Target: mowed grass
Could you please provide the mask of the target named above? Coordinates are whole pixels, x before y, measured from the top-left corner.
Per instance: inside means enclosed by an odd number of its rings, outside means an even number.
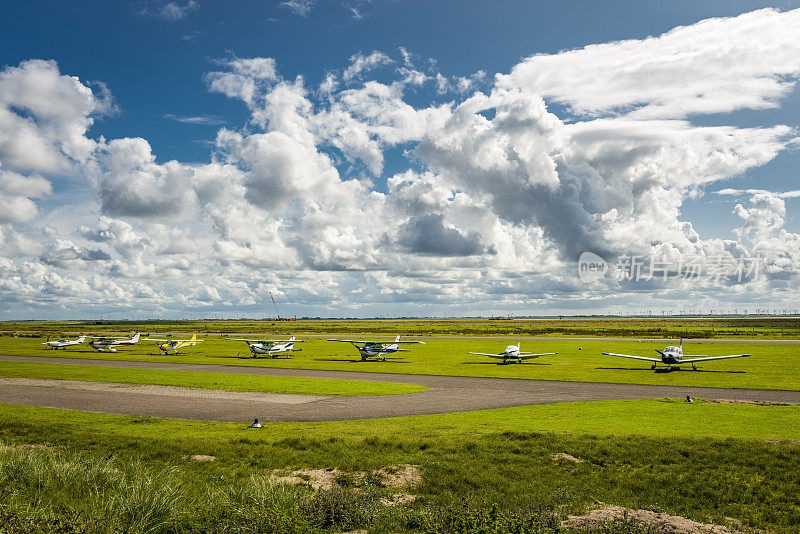
[[[707,343],[686,341],[683,348],[687,354],[718,355],[752,353],[751,357],[700,363],[698,371],[692,371],[688,364],[667,373],[662,364],[661,369],[652,372],[649,362],[606,356],[601,352],[610,352],[657,357],[656,349],[663,350],[665,342],[640,341],[552,340],[522,341],[522,351],[557,352],[556,356],[546,356],[519,364],[498,365],[497,360],[482,356],[470,355],[469,351],[493,353],[501,352],[508,344],[517,342],[514,338],[495,340],[452,339],[425,339],[425,345],[410,345],[411,351],[391,354],[385,362],[372,360],[362,363],[356,350],[349,344],[328,342],[318,338],[309,338],[302,352],[293,352],[291,358],[251,358],[245,343],[226,341],[217,336],[208,336],[202,344],[185,350],[178,355],[161,356],[154,343],[142,341],[137,345],[118,349],[115,353],[93,351],[85,345],[57,351],[42,348],[42,338],[24,338],[0,337],[0,354],[7,354],[121,360],[271,367],[293,369],[309,369],[534,379],[761,389],[800,390],[800,344],[762,343]]]
[[[800,440],[800,405],[765,405],[709,402],[699,398],[693,404],[666,398],[653,400],[625,400],[560,403],[431,415],[361,420],[307,423],[269,423],[264,431],[251,431],[247,424],[176,420],[134,416],[110,416],[62,410],[57,416],[58,421],[89,430],[133,438],[172,435],[187,439],[208,439],[222,441],[245,437],[249,440],[272,440],[276,436],[315,439],[326,439],[331,436],[355,438],[376,434],[385,439],[399,439],[408,434],[421,438],[458,438],[503,432],[547,432],[609,436],[637,435],[681,439],[687,438]],[[47,424],[47,409],[0,404],[0,421],[5,420],[10,426],[13,419]]]
[[[538,505],[561,514],[583,512],[597,500],[631,508],[645,508],[723,525],[732,517],[747,526],[794,533],[800,524],[800,443],[792,442],[800,436],[800,406],[757,406],[649,400],[545,405],[467,413],[331,423],[275,423],[256,431],[242,424],[181,421],[0,405],[0,438],[7,443],[45,443],[53,450],[82,449],[86,462],[112,457],[124,473],[129,462],[139,462],[140,470],[170,469],[182,489],[200,503],[254,477],[268,477],[275,469],[338,468],[345,473],[366,472],[398,464],[420,465],[423,481],[406,491],[417,495],[416,508],[445,506],[460,502],[499,504],[501,510]],[[34,478],[14,496],[25,502],[64,502],[72,498]],[[184,457],[198,454],[215,456],[214,462],[192,462]],[[560,453],[570,454],[581,462],[553,457]],[[173,502],[172,507],[179,511],[184,502]],[[72,494],[80,494],[74,481]],[[385,532],[405,531],[394,527]]]
[[[14,378],[69,380],[131,384],[145,384],[246,392],[266,392],[342,396],[364,396],[387,395],[413,393],[429,389],[423,386],[408,384],[292,377],[255,376],[220,373],[119,368],[39,363],[0,362],[0,376]]]
[[[352,320],[306,320],[287,322],[264,320],[236,320],[80,322],[76,321],[48,322],[42,321],[0,322],[0,331],[34,333],[43,335],[60,336],[64,333],[110,333],[136,331],[152,333],[196,332],[201,333],[235,333],[235,337],[247,337],[251,334],[281,335],[290,329],[297,334],[319,334],[354,335],[373,334],[388,335],[525,336],[647,337],[652,338],[687,337],[784,339],[800,339],[800,317],[751,317],[716,316],[712,317],[662,317],[640,318],[607,317],[593,318],[541,318],[488,320],[475,318],[469,319],[374,319]]]

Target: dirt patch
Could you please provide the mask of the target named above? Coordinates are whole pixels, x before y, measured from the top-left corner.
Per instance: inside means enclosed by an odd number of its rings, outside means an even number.
[[[18,444],[14,446],[21,448],[25,448],[39,450],[51,450],[55,448],[51,445],[35,443],[33,444]]]
[[[379,469],[376,473],[380,478],[382,485],[389,487],[397,488],[412,487],[418,485],[422,480],[420,469],[419,465],[407,464],[398,464],[400,465],[390,466]]]
[[[551,455],[551,459],[554,461],[563,460],[567,460],[576,463],[583,463],[584,461],[583,459],[575,457],[569,454],[565,453],[556,453]]]
[[[277,470],[272,473],[276,481],[285,484],[300,485],[302,484],[311,486],[314,490],[327,490],[332,488],[338,484],[338,480],[344,473],[336,468],[330,468],[328,469],[304,469],[292,471],[290,475],[280,475],[281,470]],[[350,477],[357,478],[351,472]]]
[[[212,462],[216,460],[216,457],[211,455],[201,455],[183,455],[182,458],[198,462]]]
[[[295,485],[307,485],[316,490],[326,490],[338,486],[357,485],[362,483],[371,475],[377,478],[382,486],[392,488],[406,488],[415,486],[421,482],[421,475],[419,466],[410,464],[401,464],[393,466],[387,466],[371,473],[358,471],[354,472],[343,472],[336,468],[292,470],[288,475],[285,470],[275,470],[271,473],[276,482]]]
[[[406,494],[394,494],[389,497],[384,497],[379,500],[380,504],[386,506],[399,506],[412,503],[414,502],[416,498],[414,495]]]
[[[561,528],[579,528],[583,527],[596,528],[601,528],[604,522],[619,520],[632,520],[653,527],[658,532],[666,534],[742,534],[737,531],[733,531],[723,526],[699,523],[680,516],[676,516],[645,510],[633,510],[615,506],[592,510],[589,514],[581,516],[571,516],[566,520],[561,522]]]

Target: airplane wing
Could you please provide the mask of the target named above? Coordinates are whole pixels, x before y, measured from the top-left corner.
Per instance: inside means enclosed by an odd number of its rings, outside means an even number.
[[[201,339],[166,339],[148,338],[144,338],[143,341],[167,342],[199,342],[204,341]]]
[[[680,363],[688,363],[704,361],[712,360],[727,359],[733,358],[746,357],[751,356],[751,354],[740,354],[738,355],[731,355],[719,356],[707,357],[688,359],[683,359]]]
[[[521,353],[517,358],[519,359],[536,358],[540,356],[550,355],[554,355],[558,353],[541,353],[537,354],[533,353]]]
[[[354,340],[344,339],[327,339],[327,341],[336,342],[345,342],[359,344],[364,344],[369,343],[378,344],[373,341]],[[388,344],[390,343],[385,343]]]
[[[611,353],[605,353],[604,351],[603,355],[607,355],[628,358],[633,359],[644,360],[654,362],[660,362],[663,361],[659,358],[654,358],[639,356],[621,354]]]
[[[225,337],[229,341],[243,341],[247,343],[272,343],[273,345],[279,343],[307,343],[309,342],[298,339],[246,339],[239,337]],[[204,341],[201,339],[185,339],[183,340],[177,340],[180,341]]]
[[[470,352],[467,354],[479,355],[503,359],[501,358],[511,357],[504,354],[494,354],[484,353]]]
[[[425,344],[425,342],[419,341],[393,341],[389,342],[385,342],[385,344]]]

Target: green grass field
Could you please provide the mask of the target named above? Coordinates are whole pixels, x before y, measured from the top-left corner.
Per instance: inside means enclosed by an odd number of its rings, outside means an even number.
[[[0,376],[18,378],[70,380],[132,384],[146,384],[195,388],[250,392],[266,392],[342,396],[366,396],[404,394],[425,391],[426,387],[408,384],[288,377],[254,376],[219,373],[133,369],[40,363],[0,362]]]
[[[405,532],[558,532],[558,519],[585,511],[598,501],[633,508],[643,508],[731,526],[739,530],[793,533],[800,527],[800,406],[694,402],[663,399],[567,403],[415,417],[320,423],[273,423],[257,431],[242,424],[172,420],[0,405],[0,441],[11,446],[0,446],[0,521],[7,532],[63,532],[214,532],[219,530],[288,533],[366,530],[370,534]],[[684,344],[686,353],[712,355],[751,352],[753,357],[705,363],[696,371],[652,372],[648,363],[600,355],[602,351],[654,356],[664,342],[560,339],[521,342],[523,351],[560,353],[521,364],[504,365],[466,352],[498,352],[515,340],[433,339],[384,361],[361,362],[353,347],[313,338],[290,358],[251,358],[246,345],[212,336],[177,356],[161,356],[153,343],[146,342],[111,353],[96,353],[86,347],[57,351],[42,348],[42,338],[0,336],[0,354],[335,370],[749,388],[800,390],[800,345],[771,343]],[[0,375],[159,384],[313,393],[354,394],[354,388],[386,388],[397,394],[401,384],[273,379],[235,375],[0,362]],[[406,490],[418,498],[413,504],[394,509],[379,505],[377,498],[398,491],[360,480],[356,475],[399,464],[420,465],[422,482]],[[271,472],[299,468],[340,469],[339,488],[319,493],[271,483]],[[401,327],[420,333],[426,325],[444,336],[467,331],[476,323],[474,335],[493,335],[518,321],[409,322]],[[791,324],[760,324],[748,337],[792,337]],[[337,327],[381,333],[398,324],[339,322]],[[287,334],[290,327],[321,328],[331,322],[276,324],[259,331]],[[638,333],[660,325],[639,323],[633,325],[595,324],[597,333],[603,328]],[[746,337],[721,335],[722,330],[741,327],[694,323],[685,328],[711,330],[710,337]],[[606,534],[654,532],[643,527],[608,524]],[[214,462],[191,462],[191,455],[214,455]],[[360,337],[351,331],[331,331],[331,337]],[[577,463],[552,456],[563,452],[584,461]],[[591,325],[574,323],[572,334]],[[260,321],[242,328],[264,327]]]
[[[425,345],[415,345],[410,352],[396,353],[385,362],[375,361],[362,362],[354,348],[348,344],[333,343],[317,338],[310,338],[303,351],[293,353],[291,358],[251,358],[245,343],[225,341],[216,336],[210,336],[200,345],[187,349],[178,355],[161,356],[154,343],[141,342],[136,346],[121,348],[116,352],[95,352],[86,346],[57,350],[43,349],[40,338],[0,337],[0,354],[7,354],[161,362],[171,362],[353,371],[562,380],[762,389],[800,390],[800,344],[740,343],[684,343],[686,354],[720,355],[752,352],[752,357],[703,363],[696,372],[687,366],[672,372],[652,371],[648,362],[605,356],[601,352],[613,352],[640,355],[657,355],[654,349],[664,349],[664,343],[644,341],[602,341],[550,340],[521,342],[523,351],[558,352],[556,356],[547,356],[520,364],[498,365],[496,360],[480,356],[469,355],[468,351],[487,352],[501,352],[512,340],[455,340],[428,339]]]
[[[172,528],[182,514],[204,514],[233,489],[265,478],[275,469],[336,468],[342,470],[341,483],[350,488],[354,481],[348,473],[367,472],[398,464],[420,465],[423,480],[409,491],[418,497],[412,508],[423,515],[459,503],[485,507],[497,502],[504,511],[533,505],[558,516],[584,511],[597,500],[633,508],[649,509],[725,525],[732,517],[744,525],[779,532],[795,532],[800,522],[800,444],[793,441],[800,437],[800,407],[716,404],[650,400],[547,405],[444,415],[329,423],[277,423],[255,431],[241,424],[195,422],[84,413],[0,405],[0,434],[6,443],[44,443],[53,451],[81,450],[78,481],[49,481],[52,475],[22,467],[11,470],[0,462],[0,484],[17,481],[10,505],[20,507],[35,501],[52,511],[100,505],[90,498],[101,477],[92,466],[102,465],[117,473],[137,472],[146,486],[167,476],[163,486],[180,489],[168,506],[173,526],[153,530],[159,532],[186,531]],[[361,523],[350,526],[374,532],[431,531],[408,526],[409,512],[397,512],[390,523]],[[214,462],[190,462],[184,457],[198,454],[215,456]],[[66,453],[53,461],[60,466],[77,461]],[[583,462],[553,459],[559,452],[572,455]],[[370,491],[370,487],[358,485],[357,491]],[[631,529],[607,532],[640,532]]]

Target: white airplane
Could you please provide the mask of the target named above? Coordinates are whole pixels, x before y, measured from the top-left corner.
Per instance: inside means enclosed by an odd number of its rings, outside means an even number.
[[[87,336],[80,336],[77,340],[73,340],[61,339],[54,341],[48,341],[41,344],[54,349],[62,348],[66,350],[66,347],[70,346],[83,344]]]
[[[519,341],[517,345],[510,345],[506,347],[504,352],[496,354],[469,352],[469,354],[486,356],[494,358],[503,359],[502,364],[516,361],[521,364],[524,359],[536,358],[547,355],[554,355],[558,353],[524,353],[520,352],[520,345]]]
[[[140,334],[138,333],[130,338],[112,337],[98,337],[86,336],[93,339],[89,345],[96,351],[101,351],[108,350],[111,352],[116,352],[115,347],[134,345],[139,341]]]
[[[745,357],[751,356],[751,354],[742,354],[707,357],[704,355],[684,355],[682,349],[682,340],[681,338],[679,346],[668,346],[662,351],[655,349],[661,356],[658,358],[610,353],[601,353],[607,355],[649,361],[653,362],[651,369],[656,369],[657,363],[661,362],[667,365],[667,370],[671,370],[671,366],[686,363],[692,363],[692,370],[697,370],[696,362],[725,359]],[[683,359],[687,357],[691,359]]]
[[[377,357],[384,361],[386,360],[385,355],[400,351],[410,351],[410,349],[405,349],[399,348],[399,344],[426,344],[421,341],[400,341],[400,336],[398,335],[393,342],[386,341],[386,342],[367,341],[343,339],[329,339],[326,341],[337,342],[342,342],[351,343],[360,353],[362,361],[366,361],[370,357]]]
[[[168,351],[174,350],[176,355],[178,354],[178,349],[195,345],[203,340],[196,339],[196,334],[193,334],[190,339],[165,339],[147,338],[146,341],[153,341],[159,343],[158,348],[162,351],[160,355],[167,355]]]
[[[240,341],[244,341],[248,344],[249,350],[252,352],[255,359],[259,354],[268,355],[275,359],[281,352],[298,351],[303,349],[295,348],[293,344],[307,342],[302,340],[296,340],[295,336],[291,336],[290,340],[261,340],[237,338],[224,338],[227,340]]]

